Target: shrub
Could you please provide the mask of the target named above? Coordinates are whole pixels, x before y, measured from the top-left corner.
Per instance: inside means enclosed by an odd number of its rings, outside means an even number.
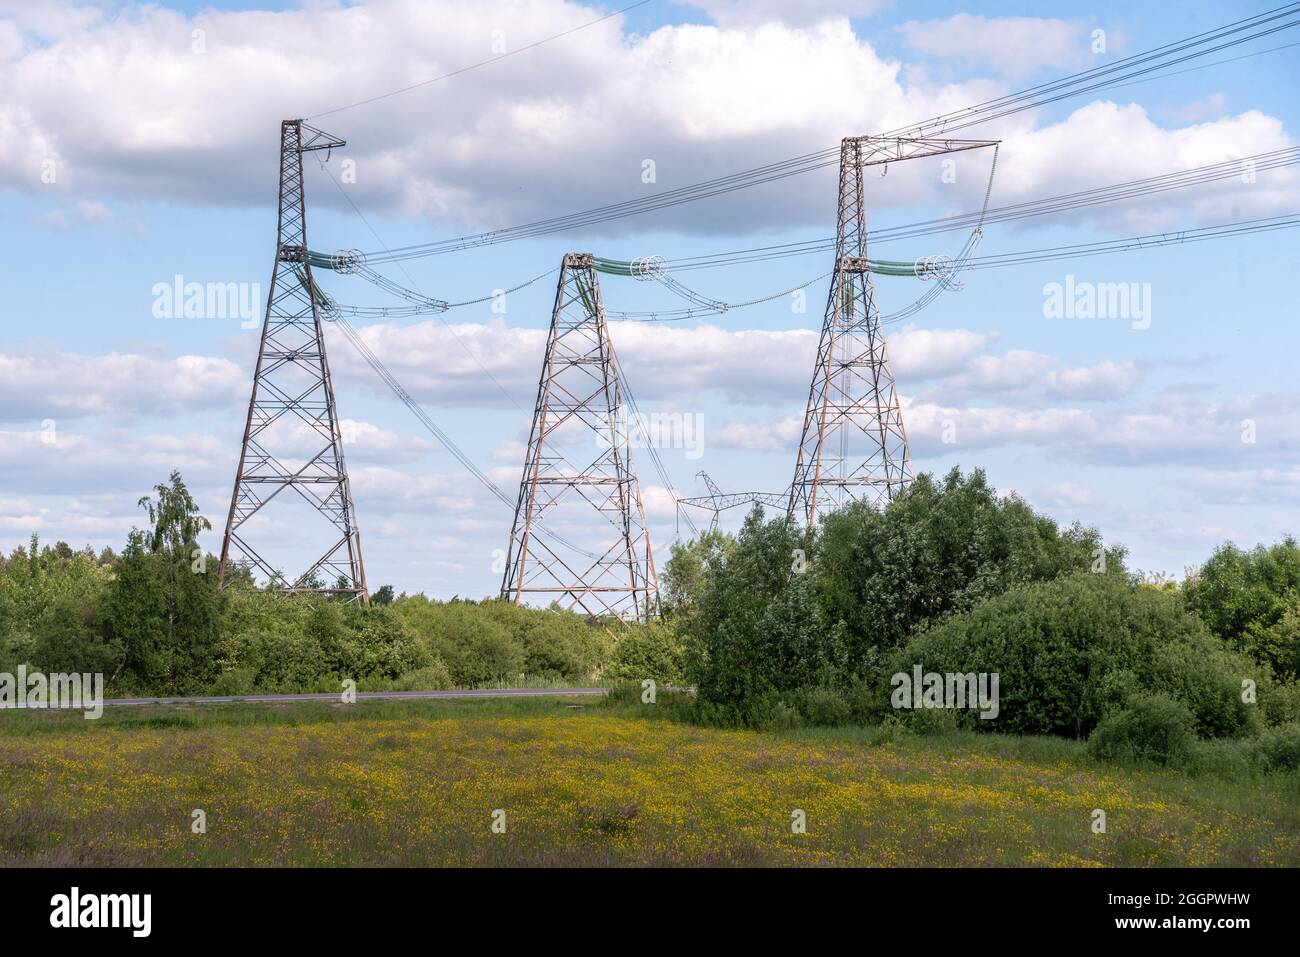
[[[1134,696],[1125,708],[1109,715],[1097,725],[1088,740],[1088,753],[1100,760],[1122,764],[1147,762],[1179,767],[1190,764],[1195,744],[1195,718],[1186,706],[1164,695]]]
[[[869,647],[897,648],[927,626],[1018,585],[1091,569],[1102,546],[1097,532],[1077,525],[1064,531],[1016,497],[999,497],[979,469],[965,476],[955,467],[939,482],[927,473],[919,476],[882,511],[865,502],[855,502],[827,516],[818,531],[814,567],[821,607],[829,621],[845,623],[850,667],[859,672]],[[1105,552],[1105,572],[1118,576],[1123,574],[1123,550],[1113,549]]]
[[[1122,705],[1134,692],[1161,692],[1184,703],[1192,711],[1196,727],[1208,734],[1243,734],[1252,728],[1253,715],[1240,701],[1240,680],[1252,667],[1208,635],[1196,617],[1186,612],[1178,593],[1134,586],[1118,576],[1083,573],[1016,588],[930,629],[894,656],[889,672],[907,671],[919,663],[929,672],[998,672],[1000,713],[996,720],[980,721],[969,711],[957,716],[960,723],[983,730],[1023,734],[1046,733],[1085,738],[1103,717]]]
[[[792,696],[792,703],[807,724],[815,726],[838,726],[850,723],[852,712],[849,704],[842,692],[832,687],[814,686],[796,691]]]
[[[685,625],[687,675],[704,703],[714,705],[743,723],[759,699],[817,684],[833,684],[844,673],[840,629],[828,627],[818,607],[812,573],[794,571],[796,551],[807,546],[802,535],[786,518],[764,522],[762,510],[756,508],[747,518],[735,544],[710,558],[694,608]]]
[[[1300,769],[1300,722],[1292,722],[1264,730],[1259,736],[1250,742],[1251,755],[1257,765],[1265,771],[1292,771]]]
[[[232,689],[216,693],[235,694],[256,692],[273,693],[294,693],[314,688],[319,679],[327,673],[320,643],[314,636],[296,632],[275,632],[252,630],[237,637],[231,647],[233,667],[223,673],[217,681],[222,687]]]
[[[616,681],[628,681],[636,683],[648,678],[654,680],[660,686],[685,684],[684,646],[676,627],[670,622],[656,621],[648,624],[631,627],[618,636],[604,673],[606,677]]]
[[[450,689],[454,687],[449,671],[440,659],[434,659],[433,663],[403,675],[391,682],[390,689],[396,691],[438,691]]]
[[[1189,604],[1205,621],[1213,634],[1265,664],[1281,677],[1292,679],[1300,677],[1300,547],[1294,539],[1288,538],[1270,547],[1259,546],[1248,553],[1229,543],[1224,545],[1191,577],[1186,588]]]

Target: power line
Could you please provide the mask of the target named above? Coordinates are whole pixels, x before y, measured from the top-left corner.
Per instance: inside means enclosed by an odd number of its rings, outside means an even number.
[[[445,80],[500,61],[586,29],[651,2],[651,0],[640,0],[630,5],[560,33],[533,42],[491,58],[471,64],[441,75],[343,106],[313,114],[305,119],[315,119],[370,104]]]
[[[1300,13],[1300,4],[1291,4],[1153,49],[1115,63],[1074,74],[881,135],[889,137],[922,135],[931,130],[944,134],[1071,97],[1114,86],[1171,66],[1300,25],[1300,19],[1285,20]],[[645,197],[491,231],[387,250],[366,257],[374,263],[446,254],[493,244],[551,234],[664,209],[809,172],[836,164],[839,150],[836,146]],[[1272,24],[1245,36],[1235,35],[1265,24]],[[1192,48],[1222,40],[1219,44],[1198,50]],[[1247,56],[1271,51],[1255,51]]]

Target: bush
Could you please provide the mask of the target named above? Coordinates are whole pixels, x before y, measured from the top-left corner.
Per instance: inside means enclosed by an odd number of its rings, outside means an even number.
[[[834,687],[814,686],[798,690],[792,696],[792,703],[807,724],[815,726],[838,726],[850,723],[852,714],[850,706],[844,695]]]
[[[1127,764],[1147,762],[1185,768],[1191,761],[1195,744],[1195,718],[1186,706],[1164,695],[1157,694],[1132,698],[1124,709],[1109,715],[1097,725],[1088,740],[1088,751],[1094,758],[1113,763]]]
[[[1300,546],[1290,537],[1270,547],[1259,546],[1248,553],[1229,543],[1224,545],[1190,578],[1186,588],[1189,604],[1205,621],[1213,634],[1270,667],[1275,674],[1287,679],[1300,678]]]
[[[435,691],[448,690],[454,687],[449,671],[440,659],[435,659],[432,664],[403,675],[391,682],[390,689],[396,691]]]
[[[315,637],[298,632],[274,632],[255,630],[239,635],[228,649],[232,654],[231,667],[215,683],[235,689],[217,693],[236,694],[257,692],[268,693],[295,693],[313,689],[321,677],[327,674],[320,643]],[[251,686],[240,687],[246,679]]]
[[[656,621],[648,624],[631,627],[618,636],[604,674],[608,679],[637,683],[648,678],[654,680],[660,686],[681,685],[686,682],[684,671],[684,646],[675,626],[671,622]]]
[[[1192,711],[1195,728],[1208,735],[1241,735],[1253,729],[1255,717],[1240,699],[1240,680],[1258,669],[1207,634],[1198,619],[1186,611],[1178,593],[1134,586],[1118,576],[1085,573],[1019,587],[929,629],[898,653],[880,677],[921,664],[926,671],[999,673],[999,717],[985,722],[968,710],[956,716],[964,726],[1021,734],[1057,734],[1082,738],[1135,693],[1161,693],[1180,701]]]
[[[1300,769],[1300,722],[1292,722],[1264,731],[1250,743],[1251,755],[1257,766],[1267,771],[1292,771]]]
[[[859,501],[826,516],[818,531],[813,565],[821,607],[828,621],[845,623],[850,668],[859,674],[869,648],[896,649],[927,626],[1018,585],[1092,569],[1101,551],[1099,533],[1076,525],[1064,531],[1016,497],[999,497],[980,469],[965,476],[955,467],[939,482],[927,473],[919,476],[882,511]],[[1106,573],[1121,577],[1124,569],[1121,548],[1104,552]]]
[[[760,700],[808,686],[834,683],[844,674],[840,630],[828,626],[818,607],[812,573],[794,571],[796,553],[807,546],[802,534],[786,518],[764,522],[762,510],[756,508],[747,518],[733,547],[717,553],[708,563],[694,610],[685,623],[687,676],[696,687],[701,702],[718,707],[718,712],[744,724]]]

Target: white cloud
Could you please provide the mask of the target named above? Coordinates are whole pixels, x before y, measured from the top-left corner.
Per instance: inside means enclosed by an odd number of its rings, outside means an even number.
[[[228,359],[190,355],[167,359],[120,353],[94,356],[66,353],[0,354],[0,422],[106,414],[178,414],[202,408],[225,407],[242,397],[246,403],[251,374]]]
[[[964,63],[990,66],[1006,75],[1021,78],[1044,66],[1052,66],[1065,73],[1084,67],[1091,56],[1089,33],[1081,23],[1055,19],[1024,17],[991,18],[962,13],[942,20],[910,21],[899,28],[912,48],[923,54]]]
[[[664,26],[645,35],[622,35],[619,17],[474,73],[472,83],[453,79],[315,121],[350,142],[336,157],[357,161],[352,197],[363,209],[388,208],[435,218],[441,229],[492,228],[641,196],[833,145],[846,135],[896,127],[1009,92],[1005,83],[982,79],[940,84],[906,80],[903,64],[882,58],[844,19],[820,19],[821,11],[847,13],[857,4],[825,3],[807,7],[821,22],[801,26],[775,22],[758,6],[758,22],[728,18],[729,4],[711,5],[724,25]],[[41,39],[0,63],[0,175],[16,186],[46,192],[39,178],[44,160],[57,160],[57,188],[85,198],[135,197],[213,203],[264,203],[274,170],[280,119],[341,106],[489,56],[495,30],[505,30],[508,47],[588,22],[596,9],[558,0],[483,6],[409,0],[377,0],[356,5],[276,11],[205,11],[190,17],[153,6],[93,10],[64,6],[58,16],[17,20]],[[1157,127],[1140,107],[1097,102],[1042,130],[1027,113],[980,127],[980,134],[1005,139],[994,203],[1116,181],[1288,145],[1281,122],[1256,111],[1177,129]],[[825,171],[611,225],[738,231],[824,222],[834,173]],[[899,166],[879,203],[905,207],[929,198],[968,209],[978,202],[982,171],[945,186],[924,162]],[[1222,186],[1193,208],[1194,216],[1294,207],[1297,179],[1268,173],[1249,191]],[[342,203],[325,177],[308,170],[312,203]],[[1023,41],[1047,58],[1063,53],[1030,30]],[[657,182],[649,187],[640,178],[646,158],[656,162]],[[205,53],[192,50],[194,29],[205,30]],[[994,20],[989,42],[1010,49]],[[1187,201],[1173,193],[1159,200],[1161,210]],[[827,97],[825,90],[855,90],[853,97]]]

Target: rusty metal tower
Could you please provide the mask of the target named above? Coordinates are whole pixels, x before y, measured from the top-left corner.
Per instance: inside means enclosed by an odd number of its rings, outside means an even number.
[[[893,499],[912,478],[909,450],[896,385],[890,366],[867,255],[867,223],[863,171],[867,167],[997,145],[991,141],[866,136],[845,138],[841,144],[835,262],[788,505],[788,515],[812,527],[820,508],[833,508],[858,498],[880,506]]]
[[[369,604],[361,547],[323,336],[320,310],[308,261],[303,176],[303,154],[345,146],[345,142],[297,120],[285,120],[281,128],[278,234],[273,271],[236,478],[223,541],[219,577],[223,583],[231,560],[243,560],[283,591],[337,594]],[[265,557],[266,544],[252,545],[249,538],[273,538],[272,513],[284,513],[290,502],[309,507],[303,518],[278,517],[309,538],[319,532],[319,557],[292,579]]]
[[[563,258],[502,584],[502,596],[517,603],[529,595],[598,617],[643,621],[657,613],[658,585],[639,484],[632,464],[629,431],[615,358],[592,254],[569,253]],[[581,523],[584,539],[599,542],[591,550],[547,532],[542,523],[558,531]]]

